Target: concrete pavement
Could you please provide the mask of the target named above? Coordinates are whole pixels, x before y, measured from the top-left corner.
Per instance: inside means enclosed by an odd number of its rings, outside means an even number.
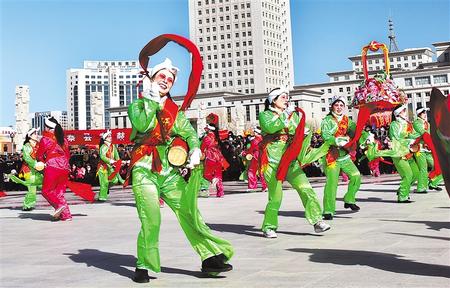
[[[137,284],[131,281],[135,265],[136,239],[140,226],[130,189],[113,188],[108,202],[89,204],[77,199],[70,193],[66,193],[74,218],[72,222],[51,222],[50,208],[39,193],[37,210],[29,212],[20,211],[24,192],[7,192],[8,196],[0,199],[1,245],[1,287],[316,287],[450,287],[450,200],[445,191],[412,195],[413,204],[397,204],[395,192],[399,182],[398,176],[389,175],[378,178],[365,178],[357,197],[361,212],[355,213],[344,209],[342,200],[346,187],[344,183],[338,190],[337,214],[334,220],[328,222],[333,228],[324,234],[316,234],[304,218],[304,211],[297,193],[286,186],[283,202],[279,215],[278,239],[264,239],[260,230],[268,193],[243,193],[247,187],[242,182],[225,182],[226,197],[222,198],[199,198],[199,204],[203,217],[216,234],[231,241],[235,248],[235,255],[231,262],[235,269],[216,279],[204,278],[200,271],[200,259],[190,246],[171,210],[166,207],[161,210],[162,220],[160,246],[162,273],[149,273],[154,277],[149,284]],[[311,182],[320,199],[322,199],[324,178],[311,178]]]

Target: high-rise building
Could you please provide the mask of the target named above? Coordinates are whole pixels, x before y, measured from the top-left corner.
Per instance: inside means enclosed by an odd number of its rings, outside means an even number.
[[[274,88],[282,86],[292,88],[294,84],[294,74],[289,0],[189,0],[189,16],[190,38],[198,47],[203,58],[204,68],[199,93],[205,93],[225,91],[249,94],[266,93]]]
[[[31,128],[37,128],[42,132],[44,129],[45,118],[50,117],[54,117],[58,122],[64,130],[68,129],[68,122],[67,111],[47,111],[43,112],[39,112],[31,113],[29,115],[29,123],[31,123]]]
[[[29,109],[30,97],[30,93],[28,85],[17,85],[15,92],[15,118],[16,130],[15,128],[16,133],[14,139],[14,147],[19,150],[20,150],[22,146],[25,139],[26,134],[30,127],[28,120]]]
[[[67,71],[67,101],[68,129],[81,129],[102,128],[110,128],[110,121],[109,108],[114,107],[124,107],[130,104],[133,100],[137,99],[138,91],[137,84],[142,76],[139,74],[140,68],[138,61],[134,60],[130,61],[84,61],[84,68],[72,68]],[[103,101],[103,108],[98,105],[94,106],[93,102],[99,101]],[[98,121],[98,113],[104,118],[104,121]],[[101,125],[104,127],[97,127]]]

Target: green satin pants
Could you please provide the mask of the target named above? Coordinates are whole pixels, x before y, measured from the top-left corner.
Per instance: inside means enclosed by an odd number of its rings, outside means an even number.
[[[151,160],[146,156],[141,161],[146,162],[147,167],[135,166],[132,172],[132,188],[135,198],[137,211],[141,222],[141,229],[138,236],[137,245],[137,267],[143,269],[151,270],[155,272],[160,272],[159,238],[161,219],[159,200],[160,196],[175,214],[188,240],[195,251],[199,254],[202,261],[215,255],[224,254],[229,261],[234,252],[231,244],[227,241],[213,235],[208,227],[204,222],[196,205],[197,195],[200,185],[202,170],[194,171],[190,175],[199,180],[194,190],[186,186],[186,182],[179,173],[173,170],[166,176],[154,173],[147,168],[151,166]]]
[[[400,158],[394,157],[392,159],[395,166],[401,178],[401,182],[398,191],[398,201],[403,201],[408,200],[411,188],[411,186],[418,178],[419,173],[419,169],[413,157],[407,160]]]
[[[299,195],[305,210],[305,217],[309,223],[313,225],[322,219],[320,203],[316,194],[313,190],[306,176],[306,175],[300,167],[297,161],[293,161],[290,166],[287,174],[286,179],[297,192]],[[269,165],[264,173],[265,179],[268,185],[268,202],[266,206],[264,220],[262,226],[262,231],[271,230],[277,230],[278,226],[278,212],[281,205],[283,195],[282,182],[276,179],[276,173],[278,165],[275,168],[274,165]]]
[[[350,157],[347,157],[342,160],[338,160],[334,163],[330,165],[327,165],[325,159],[321,160],[324,166],[324,171],[326,178],[326,182],[324,190],[323,205],[324,207],[323,214],[330,214],[334,215],[336,208],[336,196],[338,185],[339,176],[341,169],[349,177],[349,181],[347,193],[344,196],[344,202],[350,204],[356,204],[356,194],[360,188],[361,182],[361,175],[359,171],[355,165],[352,161]]]

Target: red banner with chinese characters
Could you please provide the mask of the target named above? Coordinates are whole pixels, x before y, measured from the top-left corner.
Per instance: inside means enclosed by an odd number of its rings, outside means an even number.
[[[95,130],[65,130],[64,132],[67,139],[70,145],[99,145],[102,134],[106,132],[106,129],[97,129]],[[130,137],[132,130],[131,128],[125,128],[123,129],[111,129],[112,135],[112,144],[131,144]]]

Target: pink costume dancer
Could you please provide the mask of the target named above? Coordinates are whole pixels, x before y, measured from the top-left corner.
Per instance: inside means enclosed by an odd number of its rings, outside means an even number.
[[[375,177],[379,177],[380,175],[379,165],[381,160],[381,158],[379,157],[369,162],[368,164],[370,171],[371,175]],[[382,148],[382,146],[379,140],[375,140],[379,150],[383,149]]]
[[[219,147],[219,138],[217,126],[218,122],[218,117],[215,113],[210,113],[207,117],[207,125],[205,129],[207,133],[203,139],[201,145],[201,151],[205,158],[204,163],[204,178],[210,182],[213,189],[217,189],[217,197],[224,197],[224,190],[222,180],[222,170],[226,170],[229,166],[229,165],[222,154]]]
[[[44,177],[42,187],[42,195],[55,209],[53,216],[55,219],[66,220],[71,220],[72,216],[70,212],[69,207],[64,196],[68,180],[69,168],[69,158],[70,156],[68,142],[64,137],[64,133],[58,121],[52,117],[45,119],[45,130],[42,138],[39,143],[39,147],[37,153],[37,159],[40,161],[45,162]]]
[[[248,169],[248,191],[251,192],[255,191],[257,188],[258,177],[260,179],[262,187],[263,192],[267,192],[267,185],[263,176],[262,178],[260,174],[259,163],[259,145],[262,140],[261,131],[259,128],[253,128],[255,135],[251,141],[250,146],[247,150],[243,152],[243,156],[245,156],[250,161]]]

